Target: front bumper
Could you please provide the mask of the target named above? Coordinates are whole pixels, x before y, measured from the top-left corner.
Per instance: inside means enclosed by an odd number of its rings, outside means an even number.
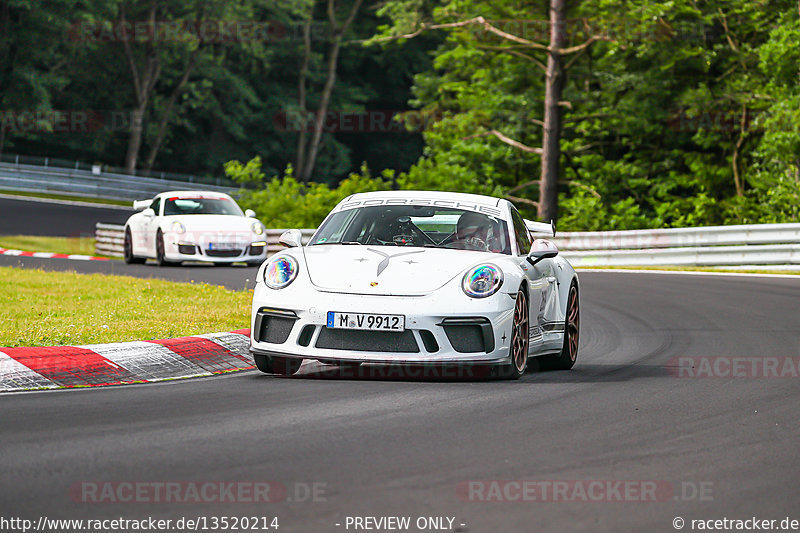
[[[174,235],[171,239],[165,240],[165,258],[170,261],[192,261],[222,263],[232,263],[237,262],[260,263],[267,259],[267,243],[263,240],[255,240],[241,241],[235,248],[221,249],[214,249],[213,244],[200,245],[191,239],[182,239],[180,235]]]
[[[509,347],[513,319],[514,297],[502,291],[486,299],[473,299],[448,287],[429,295],[409,297],[343,294],[319,291],[304,284],[294,284],[282,290],[273,290],[258,282],[254,294],[251,325],[251,353],[264,355],[315,359],[325,362],[365,362],[387,364],[503,364],[509,362]],[[328,311],[358,313],[404,315],[406,329],[404,333],[334,329],[326,327]]]

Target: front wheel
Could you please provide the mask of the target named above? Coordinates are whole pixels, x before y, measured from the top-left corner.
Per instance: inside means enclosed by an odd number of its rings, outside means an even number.
[[[579,296],[577,286],[574,281],[571,285],[567,300],[567,307],[566,312],[564,338],[561,352],[557,355],[547,356],[540,358],[544,369],[551,370],[568,370],[573,367],[577,359],[579,343],[580,321]]]
[[[304,359],[289,358],[268,356],[260,354],[253,354],[257,369],[264,373],[290,376],[296,373],[299,369]]]
[[[165,259],[165,248],[163,234],[159,228],[156,237],[156,261],[159,266],[170,266],[176,264],[172,262]]]
[[[514,311],[514,315],[510,347],[510,356],[511,364],[499,365],[494,368],[495,376],[501,379],[518,379],[525,373],[528,362],[529,330],[529,313],[527,292],[521,287],[517,294]]]

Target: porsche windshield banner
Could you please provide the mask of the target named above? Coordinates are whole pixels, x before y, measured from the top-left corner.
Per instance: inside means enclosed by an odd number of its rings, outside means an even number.
[[[377,206],[426,206],[466,210],[478,212],[498,217],[502,217],[502,212],[499,208],[478,203],[464,202],[454,200],[434,199],[416,198],[412,199],[396,198],[373,198],[366,200],[355,200],[342,202],[334,211],[343,211],[357,208]]]

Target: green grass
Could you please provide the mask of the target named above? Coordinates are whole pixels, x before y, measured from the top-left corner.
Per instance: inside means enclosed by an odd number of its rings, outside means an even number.
[[[89,197],[75,196],[60,194],[45,193],[21,191],[9,190],[4,190],[0,189],[0,194],[38,198],[71,201],[77,201],[91,203],[117,205],[121,206],[132,207],[132,202],[123,200],[102,199]]]
[[[768,270],[770,269],[746,269],[696,266],[583,266],[574,268],[577,270],[592,269],[643,270],[683,271],[690,272],[711,272],[734,273],[774,274],[787,275],[800,275],[800,271]]]
[[[169,338],[248,328],[252,291],[231,291],[221,287],[203,283],[193,284],[96,274],[86,274],[0,267],[0,347],[73,345]]]
[[[58,253],[61,254],[68,254],[95,255],[95,239],[92,237],[58,237],[36,236],[19,235],[15,236],[0,235],[0,248],[13,249],[25,251]]]

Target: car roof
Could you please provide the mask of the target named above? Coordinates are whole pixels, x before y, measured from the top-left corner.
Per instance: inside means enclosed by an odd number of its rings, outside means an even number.
[[[443,191],[430,191],[403,190],[399,191],[377,191],[353,194],[342,201],[362,201],[372,199],[394,199],[398,198],[407,199],[443,199],[455,201],[479,203],[484,205],[499,207],[503,200],[495,197],[466,193],[462,193]]]

